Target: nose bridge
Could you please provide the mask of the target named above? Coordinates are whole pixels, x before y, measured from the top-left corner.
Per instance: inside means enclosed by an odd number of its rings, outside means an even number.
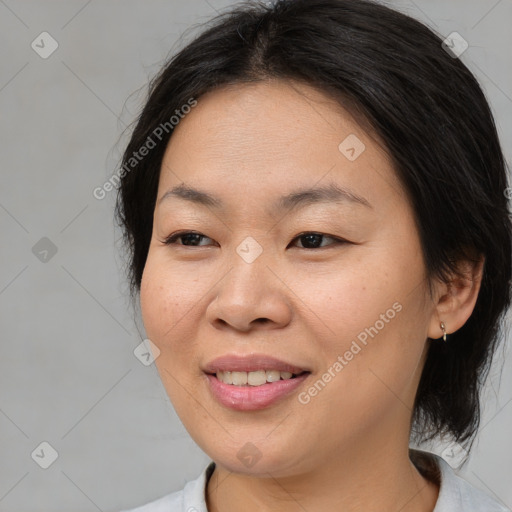
[[[236,253],[247,265],[251,265],[259,259],[261,260],[261,256],[265,253],[264,259],[267,259],[270,251],[269,244],[269,238],[265,237],[266,244],[265,245],[265,250],[262,244],[263,244],[262,237],[260,237],[260,242],[251,236],[246,236],[239,244],[236,248]]]
[[[251,323],[255,320],[266,319],[278,324],[286,323],[290,317],[289,301],[286,295],[286,288],[270,269],[275,266],[272,262],[272,250],[266,249],[257,241],[249,236],[242,240],[228,259],[229,272],[219,281],[215,300],[208,307],[209,320],[214,322],[220,319],[226,323],[243,330],[249,329]]]
[[[231,293],[252,296],[253,301],[263,293],[268,293],[274,286],[271,281],[276,279],[266,266],[272,266],[271,255],[272,252],[266,243],[266,247],[251,236],[247,236],[236,246],[234,251],[229,258],[229,264],[231,268],[226,284],[231,288]]]

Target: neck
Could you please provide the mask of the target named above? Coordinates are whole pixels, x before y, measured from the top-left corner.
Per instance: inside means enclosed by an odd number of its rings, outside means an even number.
[[[424,478],[410,460],[408,446],[401,450],[392,444],[376,446],[367,443],[361,448],[334,452],[331,458],[323,461],[320,467],[307,467],[302,471],[278,477],[269,473],[258,477],[232,472],[218,463],[207,485],[207,506],[209,512],[233,512],[243,510],[247,512],[295,512],[299,510],[341,510],[348,512],[367,510],[378,510],[382,512],[433,512],[438,497],[439,485]]]

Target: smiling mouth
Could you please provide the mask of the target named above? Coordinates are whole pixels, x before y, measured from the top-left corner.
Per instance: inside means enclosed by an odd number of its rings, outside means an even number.
[[[277,382],[281,380],[290,380],[302,375],[310,373],[311,372],[305,371],[298,373],[293,373],[285,371],[273,370],[258,370],[249,372],[241,371],[218,371],[215,373],[211,373],[208,375],[214,375],[217,379],[225,384],[236,386],[251,386],[255,387],[270,383]]]

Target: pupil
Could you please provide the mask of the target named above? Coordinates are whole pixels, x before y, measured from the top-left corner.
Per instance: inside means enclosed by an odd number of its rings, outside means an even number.
[[[312,248],[311,245],[315,246],[315,238],[317,242],[318,241],[320,241],[317,239],[321,239],[323,235],[319,234],[309,234],[307,235],[303,235],[302,239],[309,240],[302,244],[305,248]]]
[[[185,242],[188,240],[190,241],[191,236],[196,238],[192,240],[195,240],[198,244],[200,241],[201,235],[192,233],[192,234],[183,235],[182,238],[183,244],[185,245],[189,245]],[[192,245],[194,245],[193,243]]]

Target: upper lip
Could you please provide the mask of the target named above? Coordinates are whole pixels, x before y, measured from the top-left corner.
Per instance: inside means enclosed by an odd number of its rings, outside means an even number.
[[[207,363],[203,370],[206,373],[214,374],[220,371],[243,371],[248,372],[262,370],[273,370],[290,372],[294,374],[298,374],[310,371],[306,369],[285,361],[283,361],[269,355],[254,353],[246,356],[234,354],[227,354],[216,358]]]

